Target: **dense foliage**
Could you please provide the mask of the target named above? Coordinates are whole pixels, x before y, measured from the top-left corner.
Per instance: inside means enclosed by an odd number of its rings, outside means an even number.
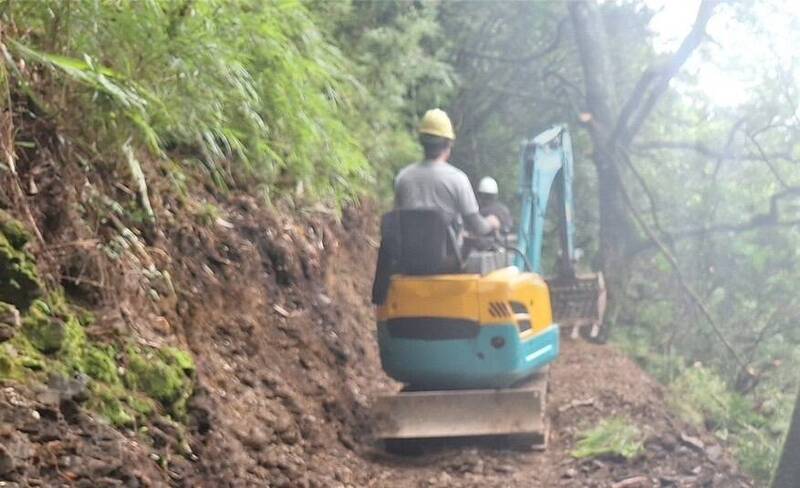
[[[148,150],[154,156],[167,156],[202,163],[221,186],[230,183],[234,174],[253,174],[271,190],[304,191],[320,197],[352,195],[370,179],[371,171],[352,124],[366,95],[363,85],[354,77],[354,64],[319,30],[309,9],[295,1],[267,2],[65,2],[5,2],[1,9],[8,53],[6,66],[15,82],[28,85],[41,110],[62,119],[62,125],[73,129],[85,143],[94,147],[97,160],[120,158],[124,144]]]

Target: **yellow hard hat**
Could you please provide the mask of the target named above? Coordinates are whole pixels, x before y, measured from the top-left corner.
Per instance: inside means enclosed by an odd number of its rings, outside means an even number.
[[[452,124],[449,117],[443,110],[437,108],[426,111],[420,123],[418,132],[422,134],[427,134],[444,138],[454,140],[455,136]]]

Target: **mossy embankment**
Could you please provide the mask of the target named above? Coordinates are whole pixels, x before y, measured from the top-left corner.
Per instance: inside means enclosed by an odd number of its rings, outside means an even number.
[[[47,287],[40,277],[35,258],[26,248],[31,239],[23,224],[0,210],[0,380],[24,383],[63,384],[66,378],[83,388],[80,397],[91,410],[118,426],[129,426],[146,420],[149,415],[159,411],[180,420],[186,414],[186,403],[193,390],[195,365],[190,354],[173,346],[153,347],[136,344],[129,337],[107,342],[92,340],[85,331],[95,322],[92,313],[67,301],[60,287]]]

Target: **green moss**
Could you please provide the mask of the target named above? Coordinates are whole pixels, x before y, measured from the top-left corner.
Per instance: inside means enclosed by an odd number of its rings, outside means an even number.
[[[45,367],[45,363],[42,359],[26,355],[23,355],[19,360],[19,365],[24,368],[28,369],[32,371],[44,371]]]
[[[60,294],[51,294],[44,298],[35,300],[22,318],[21,333],[17,333],[5,346],[6,366],[0,376],[20,380],[29,379],[31,370],[68,375],[78,372],[88,373],[92,378],[112,384],[121,384],[116,369],[113,350],[109,351],[99,346],[89,346],[82,324]]]
[[[22,224],[17,220],[10,216],[7,212],[0,210],[0,232],[4,235],[14,248],[21,249],[30,239],[30,235]]]
[[[208,227],[214,225],[217,220],[220,216],[220,211],[218,207],[211,203],[203,203],[200,207],[194,214],[194,216],[199,225]]]
[[[14,305],[4,302],[0,301],[0,322],[4,321],[8,322],[8,318],[12,317],[18,313],[17,309]]]
[[[14,359],[12,356],[11,346],[7,344],[0,344],[0,379],[12,377],[13,371],[14,373],[15,363]]]
[[[27,235],[19,223],[13,220],[3,219],[8,215],[3,212],[0,216],[0,301],[11,303],[21,310],[27,309],[34,300],[41,295],[43,289],[39,278],[34,259],[23,247],[27,239]]]
[[[45,362],[42,356],[30,343],[26,338],[18,334],[9,341],[0,345],[0,379],[7,379],[20,380],[31,377],[32,372],[44,371],[45,367]]]
[[[84,372],[95,380],[103,382],[112,385],[122,385],[117,369],[116,352],[113,346],[100,346],[88,345],[83,360]]]
[[[140,394],[130,393],[125,400],[132,410],[141,416],[146,417],[155,411],[156,406],[153,400]]]
[[[94,314],[87,310],[82,308],[74,307],[74,314],[80,323],[84,327],[88,327],[94,324],[96,320]]]
[[[192,375],[194,366],[189,355],[175,348],[165,348],[161,350],[153,350],[141,351],[130,347],[128,351],[128,373],[125,378],[128,386],[136,389],[161,403],[169,413],[177,417],[184,417],[186,408],[186,402],[191,394],[193,387]]]
[[[56,354],[69,370],[83,371],[83,360],[86,344],[86,337],[78,318],[65,310],[63,305],[57,301],[47,302],[41,299],[33,302],[27,314],[23,319],[23,333],[37,350],[46,354]]]
[[[142,422],[154,412],[156,408],[155,401],[141,394],[127,390],[121,383],[114,385],[106,383],[93,382],[90,389],[91,393],[87,407],[105,418],[115,425],[121,427],[130,427],[137,421]]]
[[[193,375],[195,371],[195,365],[191,355],[187,352],[171,346],[167,346],[160,350],[161,355],[166,358],[168,362],[179,367],[188,375]]]
[[[62,321],[58,320],[40,322],[26,323],[23,330],[30,341],[38,350],[44,353],[54,353],[60,350],[66,339],[66,326]]]
[[[95,411],[107,419],[113,424],[117,426],[129,426],[134,423],[135,417],[128,410],[121,399],[124,394],[123,388],[110,386],[98,383],[93,383],[91,389],[91,394],[88,404],[89,408]]]
[[[190,353],[174,347],[155,348],[129,347],[122,353],[112,345],[104,345],[90,342],[85,333],[83,324],[93,321],[92,315],[69,305],[60,293],[52,293],[43,298],[34,300],[22,318],[21,332],[0,346],[0,378],[26,381],[52,373],[68,375],[77,372],[85,373],[92,379],[87,407],[118,426],[129,426],[138,419],[144,419],[160,408],[178,420],[185,416],[187,401],[193,390],[195,365]],[[124,376],[120,368],[121,364],[126,366]]]

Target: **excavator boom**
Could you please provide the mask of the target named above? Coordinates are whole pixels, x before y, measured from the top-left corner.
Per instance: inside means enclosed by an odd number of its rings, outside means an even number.
[[[557,125],[533,138],[523,142],[520,159],[520,182],[519,189],[522,202],[522,209],[517,238],[518,245],[525,257],[517,256],[515,263],[520,268],[530,265],[534,273],[543,274],[542,262],[544,227],[549,201],[554,193],[560,231],[561,254],[558,259],[556,276],[546,278],[549,288],[554,321],[563,327],[572,327],[574,337],[582,326],[591,326],[591,337],[598,337],[602,323],[606,301],[605,284],[601,273],[588,273],[578,274],[575,269],[579,254],[575,244],[573,192],[572,192],[574,171],[571,139],[566,125]]]

